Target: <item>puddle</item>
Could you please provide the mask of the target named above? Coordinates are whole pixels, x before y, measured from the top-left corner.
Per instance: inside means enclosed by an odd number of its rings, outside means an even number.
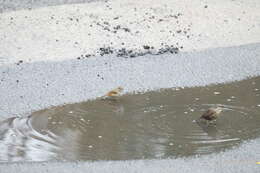
[[[207,154],[221,151],[240,144],[243,140],[252,139],[260,136],[260,77],[224,85],[217,85],[206,87],[187,88],[174,90],[170,89],[136,95],[127,95],[120,97],[118,101],[98,100],[81,103],[62,106],[36,112],[25,118],[10,118],[4,121],[0,122],[0,161],[35,161],[58,160],[120,160],[183,157],[198,154]],[[220,106],[223,110],[222,115],[215,124],[207,126],[203,124],[194,123],[194,120],[198,119],[203,112],[213,106]]]

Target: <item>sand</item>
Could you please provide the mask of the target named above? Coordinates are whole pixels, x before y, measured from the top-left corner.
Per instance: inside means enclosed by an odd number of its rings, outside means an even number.
[[[143,46],[146,45],[153,47],[155,52],[166,45],[172,46],[176,47],[185,52],[196,51],[211,48],[235,46],[243,44],[255,43],[260,41],[260,4],[258,0],[239,1],[225,0],[210,0],[206,1],[194,0],[185,0],[181,1],[175,0],[160,0],[160,4],[155,0],[115,0],[106,2],[100,1],[89,3],[64,5],[38,8],[30,10],[23,10],[7,12],[0,14],[0,59],[2,64],[18,62],[20,59],[26,62],[43,61],[57,61],[100,54],[100,48],[109,47],[116,49],[126,48],[135,51],[143,50]]]

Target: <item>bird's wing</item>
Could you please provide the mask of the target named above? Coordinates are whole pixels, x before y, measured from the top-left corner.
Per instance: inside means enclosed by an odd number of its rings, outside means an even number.
[[[202,114],[201,118],[207,119],[211,119],[214,115],[215,112],[211,110],[207,110],[206,112]]]
[[[113,96],[118,95],[118,92],[114,91],[111,91],[106,94],[108,96]]]

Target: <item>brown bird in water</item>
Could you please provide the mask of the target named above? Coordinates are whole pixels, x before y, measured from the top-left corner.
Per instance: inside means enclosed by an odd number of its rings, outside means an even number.
[[[201,115],[200,119],[203,119],[208,121],[206,122],[210,122],[217,119],[217,118],[222,111],[223,110],[219,107],[215,107],[217,108],[210,108],[205,112]]]
[[[106,94],[103,96],[102,97],[103,99],[110,98],[114,98],[114,99],[119,96],[120,96],[121,92],[122,94],[123,88],[122,87],[118,87],[110,91]]]

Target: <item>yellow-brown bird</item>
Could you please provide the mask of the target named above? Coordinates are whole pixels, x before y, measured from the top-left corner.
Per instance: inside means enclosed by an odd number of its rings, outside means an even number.
[[[210,122],[217,119],[217,118],[222,111],[223,110],[219,107],[215,107],[217,108],[210,108],[205,112],[201,115],[200,119],[203,119],[207,121],[208,122]]]
[[[110,98],[114,99],[119,96],[120,96],[121,92],[122,94],[123,88],[122,87],[118,87],[110,91],[106,94],[103,96],[102,97],[103,99]]]

